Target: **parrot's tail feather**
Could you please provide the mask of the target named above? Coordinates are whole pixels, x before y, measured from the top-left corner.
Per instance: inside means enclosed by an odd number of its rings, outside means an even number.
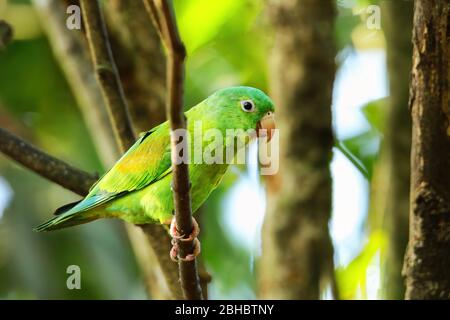
[[[70,203],[59,208],[55,212],[56,217],[38,226],[33,230],[37,231],[49,231],[86,223],[101,217],[96,213],[94,208],[98,207],[112,199],[110,194],[101,194],[90,196],[80,201]]]
[[[83,200],[80,200],[73,202],[60,207],[55,210],[54,215],[60,215],[68,211],[74,207],[82,201]]]
[[[65,214],[59,215],[40,225],[34,228],[34,231],[40,232],[45,231],[50,231],[64,228],[81,224],[87,223],[94,220],[98,219],[98,217],[93,215],[88,216],[78,213],[73,214]]]

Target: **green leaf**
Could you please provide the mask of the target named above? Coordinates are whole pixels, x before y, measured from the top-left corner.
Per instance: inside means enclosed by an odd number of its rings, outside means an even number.
[[[352,40],[351,36],[354,29],[360,22],[360,18],[356,15],[354,15],[351,9],[346,7],[338,6],[338,13],[336,21],[335,36],[338,49],[341,50],[349,46],[353,46]]]
[[[256,2],[242,1],[222,1],[196,0],[194,1],[177,1],[175,2],[179,28],[183,39],[187,47],[188,53],[190,54],[205,44],[218,37],[224,32],[228,31],[233,16],[236,17],[238,12],[241,13],[239,20],[241,27],[247,28],[254,18],[253,10],[248,10]]]
[[[361,109],[367,121],[368,121],[372,128],[376,129],[380,133],[384,132],[385,126],[386,111],[386,107],[387,98],[383,98],[376,100],[372,101],[363,106]]]
[[[350,151],[346,144],[342,141],[338,141],[336,145],[335,145],[338,150],[356,167],[365,178],[369,180],[370,178],[370,174],[368,170],[366,165],[355,155],[355,152]]]
[[[382,98],[368,103],[360,109],[371,127],[367,130],[349,138],[338,141],[335,146],[338,150],[342,152],[363,175],[370,181],[372,177],[374,164],[378,157],[379,151],[379,147],[385,127],[385,114],[386,98]]]
[[[345,267],[340,267],[336,269],[336,276],[340,294],[342,299],[354,299],[359,297],[359,293],[364,298],[366,294],[366,284],[367,270],[377,253],[384,250],[387,242],[386,235],[380,230],[375,230],[370,235],[368,241],[357,257],[356,257]]]
[[[368,130],[354,136],[337,142],[336,147],[339,150],[352,162],[365,178],[371,181],[373,170],[373,166],[378,156],[379,150],[379,134],[373,130]]]

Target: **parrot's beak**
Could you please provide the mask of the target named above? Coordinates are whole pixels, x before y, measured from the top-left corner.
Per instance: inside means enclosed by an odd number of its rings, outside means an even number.
[[[259,137],[263,137],[267,136],[268,140],[267,141],[271,140],[273,134],[273,130],[276,129],[274,113],[269,111],[257,124],[257,136]]]

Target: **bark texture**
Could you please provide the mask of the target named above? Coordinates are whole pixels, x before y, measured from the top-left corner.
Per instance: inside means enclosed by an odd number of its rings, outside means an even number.
[[[411,120],[408,106],[412,53],[412,43],[413,1],[384,1],[382,9],[382,20],[387,48],[387,61],[389,76],[389,87],[390,95],[387,107],[387,120],[384,139],[383,140],[381,161],[385,161],[387,166],[386,180],[388,184],[385,188],[382,196],[386,198],[386,208],[384,213],[385,225],[389,236],[384,283],[384,291],[387,299],[403,299],[405,290],[404,280],[401,274],[408,238],[409,204],[410,169],[409,163],[411,140]]]
[[[112,48],[128,103],[131,118],[136,131],[143,132],[165,121],[166,72],[165,68],[166,62],[159,37],[146,11],[143,1],[110,0],[105,7]]]
[[[271,64],[271,94],[276,105],[277,125],[280,130],[280,170],[278,174],[267,179],[268,197],[268,208],[263,229],[263,253],[260,263],[259,294],[262,299],[319,299],[323,282],[333,274],[333,252],[328,227],[331,209],[331,179],[329,166],[332,154],[333,138],[331,123],[331,110],[332,90],[335,73],[335,55],[334,30],[335,8],[334,1],[298,0],[277,0],[271,2],[268,10],[276,35]]]
[[[406,294],[406,299],[450,299],[450,151],[450,107],[449,103],[450,61],[450,5],[449,1],[433,0],[416,0],[414,11],[413,50],[413,60],[410,105],[413,125],[411,167],[411,190],[410,235],[407,255],[405,260]]]
[[[175,131],[181,129],[186,131],[186,121],[183,108],[184,77],[185,69],[186,50],[179,33],[173,8],[172,2],[167,0],[145,0],[145,7],[153,21],[167,52],[167,99],[166,112],[171,131],[171,135]],[[178,249],[178,258],[180,281],[183,292],[185,298],[191,300],[199,300],[203,299],[201,284],[197,269],[197,260],[183,261],[186,256],[194,251],[194,242],[187,239],[187,235],[191,234],[193,230],[190,190],[191,186],[189,179],[188,164],[172,162],[172,180],[171,184],[173,192],[175,223],[178,233],[184,235],[182,240],[176,239],[174,244]],[[184,133],[179,140],[172,135],[171,142],[172,159],[178,158],[177,143],[182,144],[182,150],[187,150],[187,137]]]

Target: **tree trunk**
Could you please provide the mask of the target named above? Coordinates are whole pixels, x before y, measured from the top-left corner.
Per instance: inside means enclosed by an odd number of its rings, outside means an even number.
[[[450,157],[450,107],[449,103],[450,23],[450,2],[441,0],[416,0],[414,14],[413,45],[413,62],[410,103],[413,128],[412,136],[411,179],[411,188],[410,235],[407,255],[405,260],[406,294],[406,299],[450,299]]]
[[[263,230],[263,253],[260,263],[259,294],[262,299],[316,299],[320,297],[322,280],[333,273],[333,252],[328,229],[331,207],[331,188],[332,184],[329,166],[332,154],[333,138],[331,123],[331,109],[332,91],[335,72],[335,57],[334,28],[335,8],[334,1],[300,0],[296,1],[279,0],[272,2],[269,9],[276,36],[272,59],[271,82],[271,92],[276,106],[277,124],[280,130],[280,170],[277,175],[268,177],[267,181],[268,195],[268,208]]]
[[[408,240],[409,200],[410,170],[409,164],[411,140],[411,121],[408,106],[412,51],[411,35],[412,37],[413,3],[409,1],[384,1],[383,6],[383,28],[385,32],[390,94],[387,111],[387,124],[385,137],[382,148],[382,161],[386,161],[388,169],[386,178],[388,185],[382,196],[387,198],[386,209],[384,213],[385,224],[389,236],[384,283],[384,291],[387,299],[403,299],[405,290],[404,280],[401,273],[405,252]]]

